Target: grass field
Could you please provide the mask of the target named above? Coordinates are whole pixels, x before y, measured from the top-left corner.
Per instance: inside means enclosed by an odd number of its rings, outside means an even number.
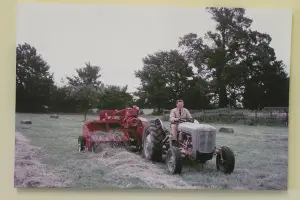
[[[81,132],[81,121],[84,116],[76,115],[60,115],[59,119],[50,118],[49,115],[25,114],[16,114],[16,140],[15,187],[60,187],[95,188],[189,188],[246,189],[287,189],[288,147],[288,127],[247,126],[239,125],[226,125],[234,128],[235,134],[217,133],[217,145],[227,145],[234,151],[236,158],[236,164],[235,171],[230,175],[224,175],[216,170],[215,159],[211,160],[201,170],[198,166],[184,166],[182,175],[167,175],[164,163],[153,163],[145,161],[141,156],[121,149],[109,149],[95,154],[77,151],[77,139]],[[32,119],[32,125],[24,125],[19,122],[24,119]],[[223,124],[211,124],[220,129]],[[92,116],[88,116],[89,119],[96,118]],[[170,126],[165,122],[166,126]]]

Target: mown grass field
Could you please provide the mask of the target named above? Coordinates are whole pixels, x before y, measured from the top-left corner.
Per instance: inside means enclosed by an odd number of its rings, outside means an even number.
[[[77,151],[77,139],[81,132],[82,115],[62,115],[57,119],[50,118],[49,115],[27,114],[16,114],[16,142],[15,187],[60,187],[95,188],[182,188],[186,189],[191,188],[246,189],[287,189],[288,149],[288,127],[251,126],[237,125],[224,125],[235,129],[235,133],[230,134],[222,133],[217,133],[217,145],[227,145],[234,151],[236,158],[236,164],[235,171],[230,175],[224,175],[216,170],[215,159],[211,160],[201,169],[198,165],[184,166],[182,174],[170,176],[166,173],[164,163],[153,163],[145,161],[141,156],[121,149],[113,149],[109,148],[96,154]],[[19,124],[22,119],[32,119],[32,125]],[[222,127],[222,124],[211,124],[218,128]],[[96,118],[88,115],[89,119]],[[168,128],[168,123],[164,122]]]

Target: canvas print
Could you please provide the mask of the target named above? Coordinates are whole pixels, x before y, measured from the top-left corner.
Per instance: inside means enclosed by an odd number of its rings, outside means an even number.
[[[289,91],[291,34],[292,15],[289,9],[262,9],[215,7],[135,6],[114,5],[35,3],[19,3],[17,9],[15,144],[14,188],[127,188],[194,189],[265,190],[287,190]]]

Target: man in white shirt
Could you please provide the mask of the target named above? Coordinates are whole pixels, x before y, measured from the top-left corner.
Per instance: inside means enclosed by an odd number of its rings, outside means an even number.
[[[171,110],[170,112],[171,130],[172,136],[172,140],[176,140],[177,141],[178,124],[177,126],[176,122],[177,120],[183,118],[192,118],[191,114],[190,113],[187,109],[183,107],[184,105],[184,101],[182,100],[177,100],[176,103],[177,107]],[[179,141],[183,140],[181,139],[183,138],[179,137]]]

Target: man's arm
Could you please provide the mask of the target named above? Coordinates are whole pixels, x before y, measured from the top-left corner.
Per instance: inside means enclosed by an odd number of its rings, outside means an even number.
[[[170,115],[170,121],[173,122],[178,119],[176,117],[175,115],[175,111],[173,110],[171,110]]]
[[[192,116],[189,111],[189,110],[186,109],[187,118],[192,118]]]

